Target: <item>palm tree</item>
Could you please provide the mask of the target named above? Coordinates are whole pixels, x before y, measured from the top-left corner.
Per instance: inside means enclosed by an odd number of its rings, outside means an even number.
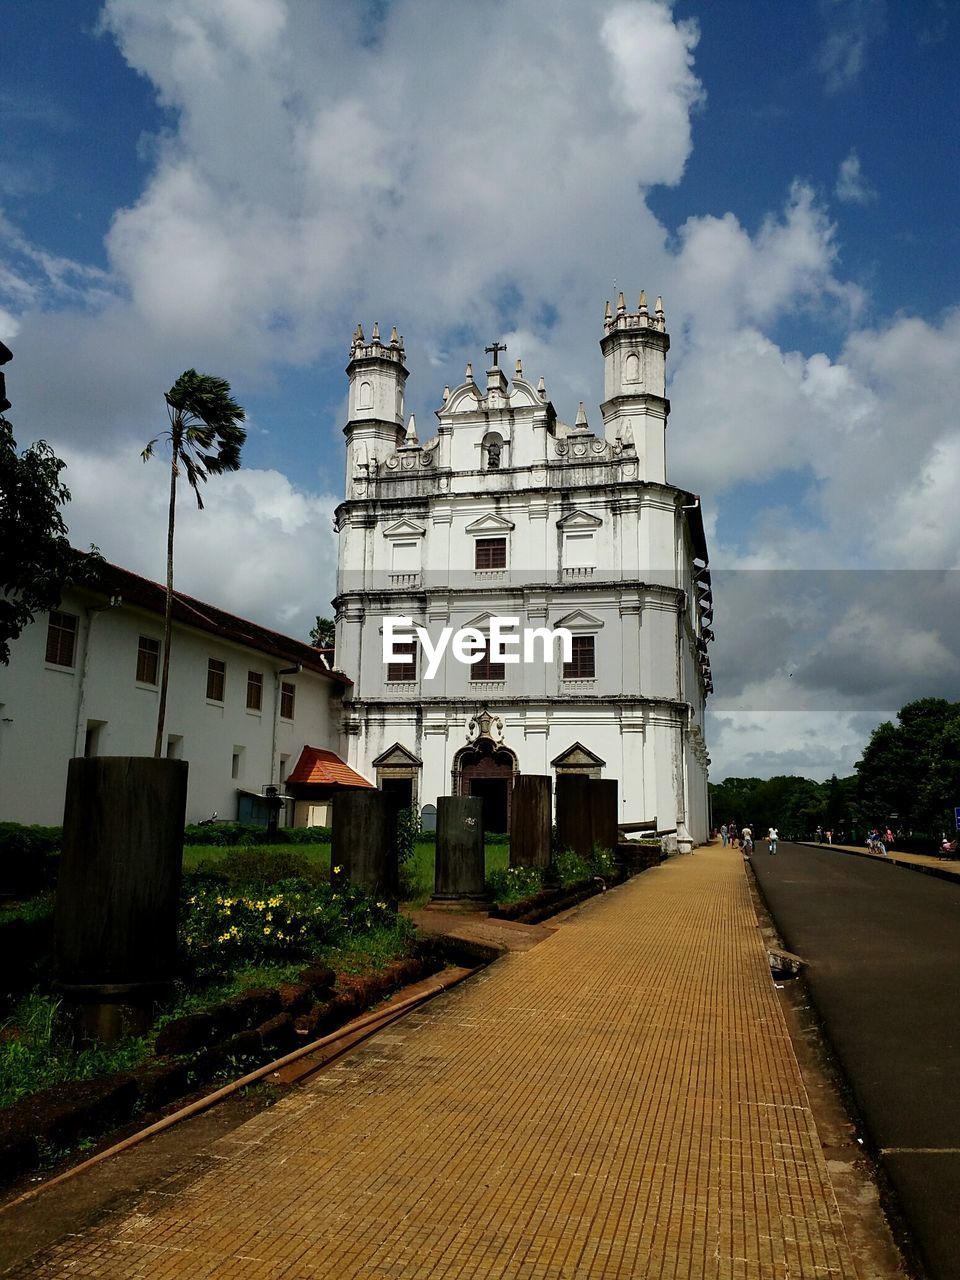
[[[225,380],[190,369],[184,372],[165,395],[171,428],[150,441],[141,453],[144,462],[150,459],[159,440],[170,440],[171,466],[167,540],[167,568],[162,671],[154,756],[161,757],[168,685],[172,626],[174,537],[177,480],[182,470],[195,494],[199,510],[204,506],[199,487],[208,477],[239,469],[241,449],[246,439],[246,430],[239,425],[245,418],[244,409],[231,397],[231,388]]]

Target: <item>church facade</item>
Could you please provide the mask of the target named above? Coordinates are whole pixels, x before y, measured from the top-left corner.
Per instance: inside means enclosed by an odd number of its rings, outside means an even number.
[[[543,383],[527,380],[519,359],[509,380],[500,364],[501,344],[492,344],[482,385],[468,365],[463,383],[443,392],[436,434],[423,442],[404,413],[405,352],[396,329],[385,341],[375,325],[369,341],[357,327],[350,350],[345,499],[335,512],[339,543],[336,619],[336,665],[354,680],[343,701],[344,752],[352,768],[421,809],[445,794],[481,795],[486,829],[507,830],[513,776],[521,772],[557,777],[567,771],[619,779],[622,823],[649,821],[677,830],[680,848],[689,848],[708,836],[707,766],[702,718],[711,683],[707,645],[713,637],[710,575],[699,499],[667,482],[665,364],[669,343],[661,301],[628,312],[622,293],[615,308],[607,304],[600,341],[605,395],[592,424],[582,403],[571,425],[560,420]],[[453,641],[461,630],[468,638],[455,655]],[[430,660],[446,633],[443,660]]]

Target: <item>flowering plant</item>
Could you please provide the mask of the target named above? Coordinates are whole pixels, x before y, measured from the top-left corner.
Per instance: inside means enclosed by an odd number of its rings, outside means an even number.
[[[180,943],[190,968],[198,975],[212,975],[244,965],[285,963],[312,956],[325,947],[336,946],[395,921],[395,914],[385,902],[373,901],[351,886],[312,885],[299,881],[287,881],[267,889],[244,887],[229,889],[222,885],[194,884],[181,904]]]

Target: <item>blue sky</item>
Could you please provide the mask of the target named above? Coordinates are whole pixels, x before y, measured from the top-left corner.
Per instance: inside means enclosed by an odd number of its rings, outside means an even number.
[[[141,573],[162,574],[163,483],[139,462],[139,449],[163,422],[162,392],[187,365],[227,376],[251,418],[243,473],[210,486],[206,513],[183,510],[177,580],[184,589],[302,636],[330,597],[335,550],[329,519],[342,488],[343,367],[355,323],[397,325],[407,340],[410,405],[424,439],[443,388],[496,336],[546,385],[562,419],[571,421],[581,398],[598,418],[602,306],[615,288],[664,294],[671,349],[670,480],[702,493],[714,564],[733,575],[718,608],[711,743],[716,773],[849,770],[871,724],[914,694],[960,695],[955,687],[960,461],[960,311],[956,78],[960,12],[940,0],[813,0],[808,4],[558,0],[549,14],[534,0],[295,3],[291,0],[72,0],[6,4],[0,151],[0,334],[16,352],[7,377],[19,442],[46,436],[69,462],[71,536]],[[898,571],[896,599],[877,634],[874,570]],[[814,592],[804,576],[805,626],[795,626],[798,573],[831,571]],[[869,688],[851,674],[850,653],[876,677]]]

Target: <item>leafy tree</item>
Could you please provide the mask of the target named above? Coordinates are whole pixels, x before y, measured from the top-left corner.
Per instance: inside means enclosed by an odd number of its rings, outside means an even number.
[[[324,649],[333,649],[335,641],[335,623],[332,619],[316,616],[316,624],[310,633],[310,641],[313,646]]]
[[[828,783],[819,783],[795,775],[781,775],[764,780],[753,778],[730,778],[718,784],[711,784],[714,824],[719,825],[732,819],[741,826],[748,822],[753,824],[754,832],[762,834],[769,826],[776,826],[782,835],[810,836],[819,825],[849,832],[853,827],[852,801],[857,779],[833,779]]]
[[[204,507],[199,487],[210,476],[238,469],[246,432],[239,424],[245,420],[244,409],[231,397],[231,388],[225,380],[190,369],[184,372],[165,395],[170,428],[147,443],[141,455],[145,462],[153,456],[158,440],[169,441],[171,454],[170,489],[168,515],[166,592],[162,673],[154,756],[161,756],[169,678],[174,572],[174,538],[177,480],[183,471],[196,497],[198,510]]]
[[[898,723],[884,722],[875,729],[857,765],[858,781],[858,805],[863,823],[870,824],[890,821],[901,830],[933,837],[952,826],[952,808],[960,802],[960,705],[941,698],[923,698],[905,705],[897,714]]]
[[[65,464],[42,439],[19,454],[11,423],[0,414],[0,663],[9,664],[10,644],[38,614],[58,607],[63,587],[88,579],[100,557],[96,551],[92,558],[70,547],[61,508],[70,500],[70,493],[60,477]]]

